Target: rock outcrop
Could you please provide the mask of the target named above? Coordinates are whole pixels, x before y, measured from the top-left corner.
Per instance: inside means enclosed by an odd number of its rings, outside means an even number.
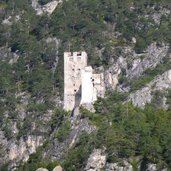
[[[84,171],[100,171],[104,168],[106,161],[106,156],[102,150],[98,149],[94,150],[93,152],[90,156],[87,163],[86,168],[85,166]]]
[[[107,163],[105,169],[105,171],[133,171],[133,168],[131,164],[124,160],[122,166],[117,163]]]
[[[106,69],[104,76],[105,74],[105,85],[107,89],[115,89],[118,83],[118,79],[119,75],[121,72],[121,70],[118,64],[113,64],[107,71]]]
[[[139,78],[143,73],[143,72],[150,68],[151,69],[155,68],[158,64],[162,63],[163,59],[167,56],[168,52],[169,46],[164,43],[161,43],[159,44],[155,42],[148,46],[148,47],[143,53],[139,54],[136,53],[133,49],[133,47],[129,47],[129,46],[123,48],[122,51],[121,55],[118,57],[117,61],[112,64],[105,72],[105,85],[107,88],[108,89],[114,89],[117,87],[120,74],[125,75],[125,77],[129,80],[133,80],[135,77],[136,79]],[[123,72],[124,70],[124,74]]]
[[[113,163],[109,163],[106,161],[107,155],[104,150],[100,149],[95,149],[89,157],[87,163],[86,168],[85,166],[84,171],[102,171],[100,170],[109,171],[132,171],[137,170],[135,169],[142,170],[140,169],[141,167],[142,161],[137,158],[136,161],[136,166],[132,164],[131,164],[133,160],[131,159],[123,159],[123,160],[120,164],[119,162]],[[146,168],[146,171],[159,171],[156,164],[150,163],[142,167]],[[165,167],[164,169],[160,169],[160,171],[167,171],[167,169]],[[135,158],[134,161],[135,163]]]
[[[35,10],[37,15],[41,15],[45,13],[47,13],[49,15],[53,13],[53,12],[60,3],[62,3],[62,0],[54,0],[42,6],[38,3],[38,0],[32,0],[32,6],[34,10]]]
[[[143,72],[149,68],[155,68],[166,56],[168,52],[169,46],[164,43],[157,44],[156,42],[153,43],[147,47],[147,48],[143,53],[139,54],[136,53],[132,48],[128,47],[123,50],[123,55],[120,57],[123,58],[122,62],[119,63],[121,67],[121,68],[126,69],[126,75],[127,78],[131,79],[136,77],[137,78],[142,75]],[[127,64],[126,68],[125,67],[125,61]],[[122,57],[126,56],[125,57],[125,58]]]
[[[63,171],[62,167],[61,166],[57,166],[52,170],[55,171]]]
[[[150,103],[152,100],[153,96],[153,92],[157,91],[157,90],[161,91],[166,90],[170,88],[171,88],[171,70],[168,71],[161,75],[155,77],[154,80],[153,80],[140,90],[135,91],[137,92],[131,93],[129,97],[130,101],[132,101],[133,105],[143,108],[144,108],[145,104]]]
[[[87,119],[79,119],[79,115],[70,118],[71,127],[71,130],[68,136],[64,142],[58,142],[57,139],[53,140],[55,142],[48,147],[48,151],[45,153],[46,157],[49,161],[50,158],[52,161],[61,161],[61,160],[65,155],[68,150],[73,147],[75,143],[79,140],[79,136],[84,132],[90,134],[95,131],[96,131],[96,128],[94,126],[90,125]],[[53,138],[53,135],[52,136]]]
[[[27,161],[29,159],[29,155],[36,152],[37,147],[41,146],[43,142],[42,137],[38,136],[28,136],[28,138],[25,142],[22,138],[19,142],[11,141],[2,141],[5,142],[3,145],[5,151],[7,151],[9,152],[4,155],[4,160],[6,161],[10,161],[11,163],[10,167],[11,169],[16,167],[18,162],[23,161]]]
[[[7,25],[10,26],[14,23],[12,22],[18,22],[21,18],[21,16],[19,15],[15,15],[17,16],[8,16],[8,18],[5,18],[2,22],[3,25]]]
[[[152,164],[150,162],[147,166],[147,171],[169,171],[165,168],[166,169],[158,169],[156,164]]]
[[[52,170],[55,171],[63,171],[63,168],[61,166],[57,166]],[[44,168],[39,168],[35,171],[50,171],[48,169]]]
[[[48,169],[44,168],[39,168],[35,171],[48,171]]]
[[[148,19],[151,18],[154,20],[155,24],[160,25],[161,21],[161,19],[163,16],[167,17],[165,16],[169,16],[170,12],[170,10],[166,8],[162,8],[158,9],[158,11],[154,11],[153,13],[151,12],[150,14],[146,14],[145,17],[146,18]],[[155,9],[155,6],[154,6],[150,9]]]

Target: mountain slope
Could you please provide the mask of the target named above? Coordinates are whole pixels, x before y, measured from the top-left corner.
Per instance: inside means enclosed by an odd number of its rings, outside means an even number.
[[[153,165],[159,170],[166,168],[171,169],[170,145],[171,140],[170,113],[170,74],[171,13],[171,8],[169,0],[160,1],[156,0],[120,0],[69,0],[65,1],[35,0],[2,0],[0,4],[0,102],[0,170],[34,171],[40,167],[45,167],[51,170],[60,163],[66,171],[89,170],[92,152],[100,151],[97,156],[105,156],[104,164],[101,169],[106,170],[117,165],[119,171],[123,163],[129,163],[133,170],[147,170]],[[63,96],[63,51],[85,50],[88,54],[88,62],[96,70],[104,71],[105,77],[105,85],[107,89],[106,97],[97,101],[94,106],[96,112],[94,113],[82,108],[74,113],[68,113],[62,110]],[[46,8],[50,4],[53,10],[49,13]],[[128,102],[132,98],[132,103]]]

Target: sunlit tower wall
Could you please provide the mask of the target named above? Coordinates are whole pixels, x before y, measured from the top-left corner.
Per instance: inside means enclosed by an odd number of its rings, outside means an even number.
[[[72,52],[74,53],[69,52],[65,52],[64,55],[64,108],[66,111],[70,111],[79,106],[81,101],[81,73],[82,69],[86,67],[87,65],[87,53],[85,52]]]

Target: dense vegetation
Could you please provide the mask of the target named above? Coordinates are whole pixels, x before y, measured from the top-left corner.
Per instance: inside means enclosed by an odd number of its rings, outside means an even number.
[[[145,164],[152,163],[156,163],[158,168],[166,167],[171,169],[171,153],[170,148],[171,144],[171,123],[170,125],[171,117],[171,113],[170,109],[166,111],[157,108],[152,106],[146,106],[144,110],[134,107],[129,103],[123,104],[123,101],[126,100],[127,94],[113,93],[112,94],[108,94],[106,99],[99,99],[95,105],[96,113],[92,113],[83,108],[81,110],[81,118],[85,118],[89,119],[92,124],[96,125],[98,131],[89,135],[85,133],[80,137],[79,141],[74,148],[69,151],[66,155],[64,161],[60,163],[66,171],[72,171],[83,170],[86,164],[88,158],[91,153],[95,148],[99,148],[103,149],[105,146],[105,151],[107,155],[107,162],[118,162],[122,164],[123,158],[130,160],[130,162],[134,163],[135,171],[140,164],[143,171]],[[23,169],[26,171],[33,171],[39,167],[44,167],[49,168],[52,163],[46,163],[42,161],[41,153],[43,149],[41,147],[36,154],[32,155],[29,160],[28,164],[24,165],[19,171]],[[45,146],[43,148],[47,149]],[[171,105],[170,103],[167,104]]]
[[[63,52],[67,50],[87,50],[89,57],[89,63],[95,67],[101,66],[108,67],[110,64],[111,58],[115,60],[120,56],[120,52],[123,46],[131,45],[137,53],[143,52],[150,43],[155,41],[160,42],[171,43],[171,13],[168,16],[162,15],[159,25],[154,21],[150,14],[157,13],[162,8],[171,9],[170,0],[72,0],[64,1],[62,5],[59,5],[51,16],[43,15],[38,17],[32,8],[30,0],[2,0],[0,3],[0,22],[10,17],[10,24],[1,24],[0,30],[0,117],[1,129],[5,132],[5,136],[9,139],[15,138],[19,139],[29,133],[38,134],[41,132],[31,132],[32,122],[37,121],[36,129],[46,127],[46,123],[42,121],[42,117],[46,115],[48,111],[56,108],[54,99],[58,96],[63,97]],[[66,170],[72,171],[82,170],[86,163],[88,157],[94,148],[101,148],[106,147],[109,162],[122,160],[124,158],[133,158],[137,157],[144,162],[158,163],[158,167],[169,167],[171,170],[171,123],[171,112],[170,108],[166,111],[156,108],[156,105],[148,106],[143,110],[134,107],[130,104],[122,104],[126,99],[127,95],[112,93],[107,95],[107,99],[99,99],[95,105],[96,113],[92,113],[82,108],[82,118],[88,118],[92,124],[97,125],[98,131],[91,135],[83,134],[76,145],[66,156],[64,161],[60,163]],[[69,123],[64,121],[67,114],[64,111],[58,110],[53,113],[49,122],[50,132],[56,131],[55,137],[61,142],[67,137],[71,128]],[[163,63],[158,65],[155,69],[147,69],[138,80],[124,80],[124,82],[130,86],[132,91],[141,88],[150,81],[157,75],[162,73],[170,68],[170,61],[163,61]],[[27,163],[20,166],[18,170],[32,171],[39,167],[47,167],[50,171],[56,163],[46,163],[42,158],[42,151],[48,147],[46,142],[44,146],[38,149],[37,153],[32,155]],[[28,98],[28,103],[25,107],[26,118],[23,121],[18,115],[18,106],[23,104],[23,96]],[[46,39],[50,37],[55,37],[60,40],[59,47],[56,47],[55,42],[47,43]],[[17,121],[17,127],[19,131],[17,135],[12,132],[11,127],[13,121]],[[16,63],[10,64],[9,62],[14,53],[19,56]],[[46,4],[50,0],[38,0],[41,5]],[[137,41],[135,45],[132,44],[132,37],[135,37]],[[58,56],[58,63],[57,68],[55,68],[56,56]],[[102,55],[100,58],[97,51],[102,49]],[[42,131],[41,134],[48,136],[48,131]],[[171,100],[171,92],[168,95],[168,104]],[[0,170],[5,170],[7,166],[5,164]],[[19,19],[15,18],[19,15]]]
[[[171,140],[171,127],[170,123],[171,119],[171,110],[166,111],[152,107],[153,106],[148,106],[143,110],[133,107],[130,103],[122,105],[123,99],[125,101],[126,95],[115,93],[108,95],[107,99],[100,99],[95,103],[96,113],[92,113],[82,108],[82,118],[89,118],[91,122],[97,126],[98,130],[97,132],[91,135],[83,135],[78,143],[69,153],[65,160],[62,164],[65,169],[69,171],[83,170],[90,153],[95,148],[106,148],[107,158],[107,162],[122,162],[123,158],[128,159],[133,162],[138,164],[134,166],[138,171],[138,165],[141,164],[141,170],[145,169],[144,168],[145,164],[150,163],[156,163],[159,168],[167,167],[171,170],[171,156],[170,152]]]

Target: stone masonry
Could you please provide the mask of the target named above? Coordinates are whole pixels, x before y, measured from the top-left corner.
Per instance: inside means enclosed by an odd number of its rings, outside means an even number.
[[[91,66],[87,66],[87,53],[85,52],[72,52],[74,53],[69,52],[65,52],[64,55],[64,109],[67,111],[71,111],[75,108],[83,104],[91,104],[97,100],[97,97],[104,97],[105,90],[103,73],[98,74],[94,74]]]

